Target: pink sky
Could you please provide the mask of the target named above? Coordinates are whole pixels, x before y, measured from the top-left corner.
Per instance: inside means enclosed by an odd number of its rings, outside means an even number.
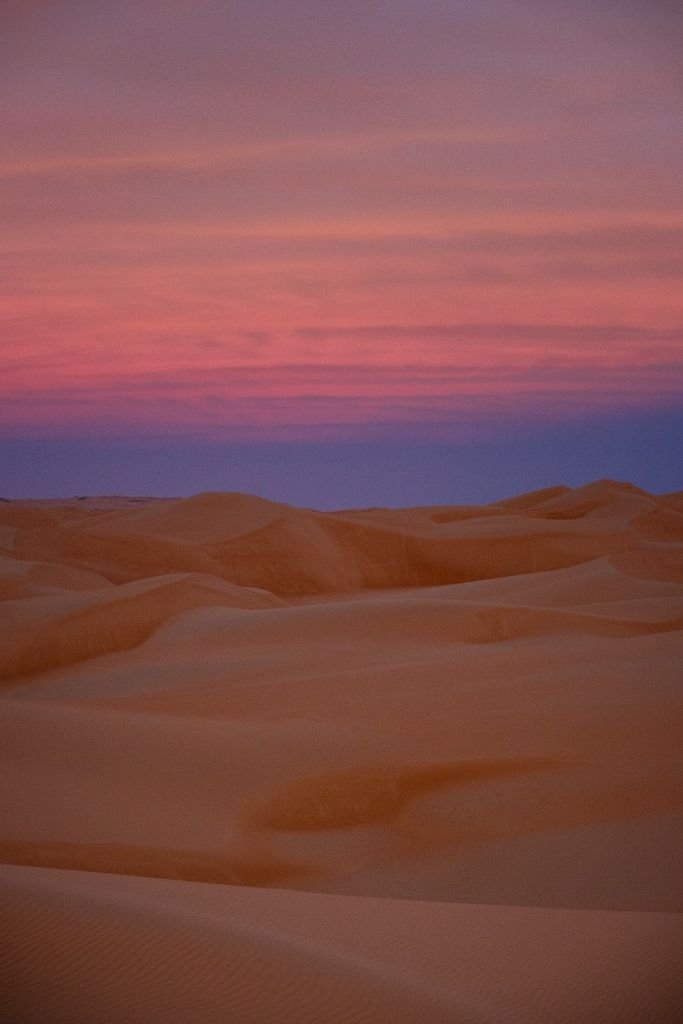
[[[0,9],[3,106],[0,140],[0,218],[3,225],[0,290],[1,433],[6,436],[167,433],[232,439],[360,436],[379,427],[456,436],[491,436],[515,416],[545,422],[608,409],[635,411],[673,405],[681,395],[680,294],[681,213],[675,202],[681,160],[676,151],[675,6],[622,3],[602,12],[585,3],[425,2],[327,5],[299,2],[68,2],[50,5],[16,0]]]

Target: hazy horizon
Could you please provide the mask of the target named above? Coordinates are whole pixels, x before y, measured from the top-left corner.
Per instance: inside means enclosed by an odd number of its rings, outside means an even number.
[[[388,440],[367,442],[213,444],[189,439],[90,439],[15,439],[0,445],[0,475],[3,496],[16,499],[110,494],[181,497],[204,491],[243,491],[273,500],[323,509],[351,507],[486,503],[532,490],[562,484],[574,487],[605,478],[627,481],[655,494],[676,491],[683,487],[677,438],[683,435],[683,415],[671,414],[579,424],[537,432],[529,429],[503,440],[463,444]]]

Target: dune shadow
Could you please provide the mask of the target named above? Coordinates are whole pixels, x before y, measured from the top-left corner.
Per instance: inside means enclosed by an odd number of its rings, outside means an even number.
[[[208,853],[196,850],[109,843],[83,843],[56,841],[0,840],[0,863],[15,865],[176,880],[259,887],[277,884],[296,877],[309,876],[313,870],[305,865],[289,863],[279,859],[247,856],[238,857],[227,853]]]
[[[368,826],[384,823],[396,817],[414,800],[436,789],[490,779],[551,770],[560,764],[549,759],[534,759],[458,761],[417,764],[381,765],[335,772],[299,779],[276,791],[249,813],[249,822],[256,827],[281,831],[315,831]]]

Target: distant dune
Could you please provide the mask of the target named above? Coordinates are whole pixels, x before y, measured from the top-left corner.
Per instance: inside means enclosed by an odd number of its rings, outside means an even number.
[[[534,1024],[669,1024],[683,995],[677,967],[683,940],[683,773],[680,760],[683,599],[683,492],[656,497],[630,484],[603,480],[580,488],[555,487],[488,505],[316,512],[237,493],[207,493],[184,499],[93,497],[0,502],[0,809],[0,981],[4,994],[0,1020],[11,1022],[222,1022],[291,1024],[364,1022]]]

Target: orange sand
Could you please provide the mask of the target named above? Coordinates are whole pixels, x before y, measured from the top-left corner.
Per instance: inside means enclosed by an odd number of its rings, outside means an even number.
[[[179,501],[110,498],[0,503],[0,930],[0,1020],[14,1024],[212,1022],[295,1024],[369,1022],[512,1024],[669,1024],[683,998],[677,967],[683,948],[681,712],[680,677],[683,612],[683,495],[653,496],[630,485],[602,481],[579,489],[555,488],[483,507],[376,509],[321,514],[238,494],[206,494]]]

